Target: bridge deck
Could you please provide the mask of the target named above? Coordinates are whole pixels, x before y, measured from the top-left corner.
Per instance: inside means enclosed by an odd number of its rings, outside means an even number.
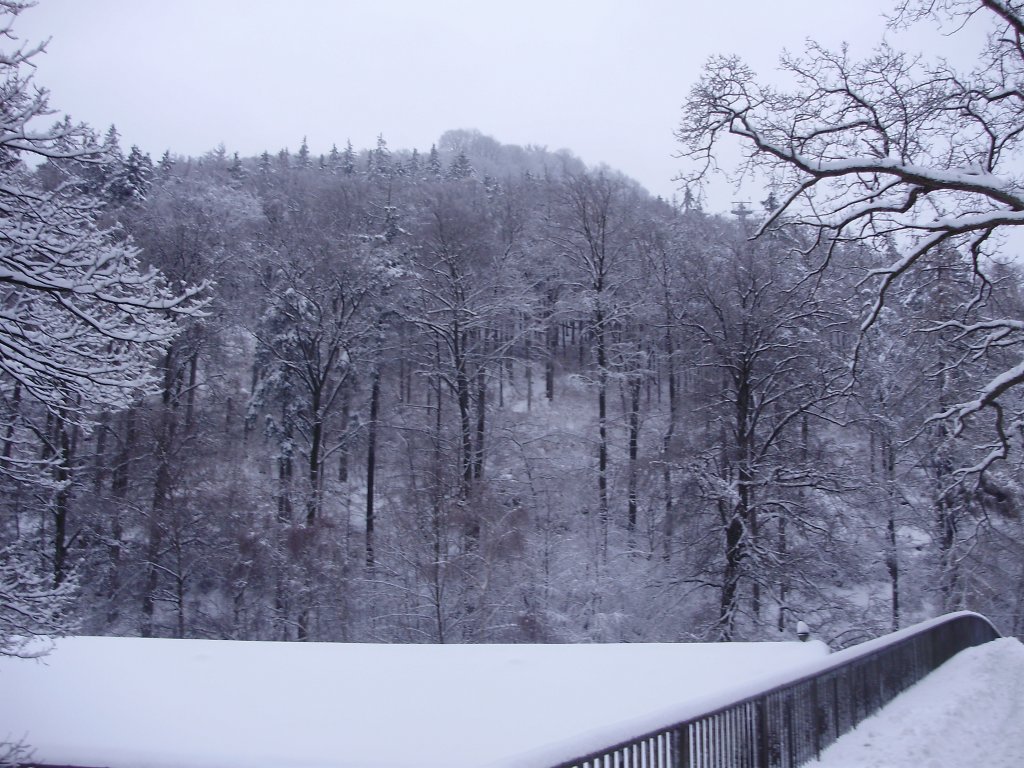
[[[900,696],[823,752],[821,760],[808,763],[806,768],[961,768],[965,766],[984,766],[988,768],[1019,768],[1024,765],[1024,645],[1014,638],[1002,638],[962,652]]]

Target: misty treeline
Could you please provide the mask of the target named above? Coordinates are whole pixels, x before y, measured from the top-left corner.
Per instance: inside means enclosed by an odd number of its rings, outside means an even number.
[[[346,148],[314,157],[307,147],[244,159],[220,149],[198,159],[124,151],[114,128],[99,138],[107,162],[48,156],[30,174],[42,189],[66,185],[101,201],[104,238],[131,241],[171,288],[203,287],[206,305],[179,318],[180,334],[149,357],[157,373],[145,395],[122,407],[71,395],[55,408],[4,375],[0,544],[41,596],[59,594],[62,614],[83,634],[387,642],[579,642],[789,638],[801,618],[822,638],[843,645],[939,612],[966,607],[983,611],[1007,632],[1024,628],[1024,527],[1018,466],[1001,460],[979,475],[959,473],[971,458],[943,422],[929,422],[971,382],[1006,364],[997,350],[982,358],[961,347],[954,331],[924,333],[955,308],[1021,314],[1018,272],[1004,267],[979,303],[969,256],[950,248],[928,255],[923,280],[893,287],[879,319],[861,334],[861,310],[873,300],[861,279],[892,256],[856,243],[815,245],[813,235],[783,222],[751,240],[771,202],[740,204],[732,215],[705,214],[693,200],[668,204],[614,171],[589,169],[568,153],[503,145],[474,131],[449,131],[427,152]]]

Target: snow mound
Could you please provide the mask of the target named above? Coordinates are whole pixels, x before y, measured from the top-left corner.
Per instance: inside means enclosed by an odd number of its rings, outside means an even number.
[[[57,640],[51,653],[38,661],[0,657],[0,741],[25,739],[39,763],[120,768],[351,768],[545,766],[678,721],[736,697],[821,661],[827,651],[821,643],[635,644],[589,645],[378,645],[76,637]]]

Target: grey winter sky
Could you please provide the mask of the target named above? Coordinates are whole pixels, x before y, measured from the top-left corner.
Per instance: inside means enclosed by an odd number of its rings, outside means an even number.
[[[672,133],[680,120],[680,108],[708,55],[740,52],[762,76],[771,77],[781,48],[799,51],[810,36],[833,48],[847,40],[856,54],[867,54],[886,32],[882,14],[892,8],[890,0],[519,0],[515,2],[478,0],[158,0],[42,0],[19,19],[15,32],[28,41],[52,38],[46,55],[38,58],[36,81],[51,90],[51,106],[101,130],[116,123],[125,149],[134,143],[157,158],[164,150],[197,156],[220,145],[245,156],[299,146],[305,135],[314,155],[351,140],[356,149],[372,147],[382,133],[391,148],[428,149],[446,129],[474,128],[502,142],[569,149],[589,164],[607,164],[638,180],[654,193],[669,197],[677,190],[671,178],[683,169]],[[723,183],[713,188],[708,206],[718,211],[746,194]],[[917,49],[932,47],[934,38],[920,35],[895,41]]]

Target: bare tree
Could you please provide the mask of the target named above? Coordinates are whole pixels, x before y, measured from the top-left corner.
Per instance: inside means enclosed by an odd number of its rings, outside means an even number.
[[[598,426],[597,456],[598,517],[602,532],[602,551],[606,551],[609,516],[609,451],[610,447],[608,398],[610,378],[613,372],[613,331],[619,324],[628,323],[629,313],[623,294],[633,276],[630,270],[637,260],[633,234],[638,196],[628,181],[614,174],[594,173],[567,174],[560,188],[560,204],[552,224],[550,238],[566,263],[566,284],[577,298],[584,313],[594,355]]]
[[[963,359],[985,359],[1011,351],[1014,359],[970,386],[934,417],[951,420],[953,432],[961,433],[971,420],[986,424],[979,460],[970,469],[983,469],[1007,454],[1011,437],[1022,422],[1024,411],[1013,391],[1024,381],[1020,347],[1024,342],[1024,321],[992,311],[986,300],[995,285],[991,273],[1003,245],[1002,232],[1024,224],[1024,195],[1020,174],[1020,136],[1024,126],[1024,93],[1019,84],[1024,65],[1024,8],[1014,0],[900,0],[890,22],[897,27],[931,17],[958,28],[973,17],[992,26],[974,72],[962,73],[944,60],[931,63],[883,44],[865,61],[852,61],[846,49],[830,51],[811,43],[803,57],[783,56],[780,63],[797,84],[787,91],[758,84],[751,70],[737,56],[712,57],[687,103],[678,136],[698,168],[689,180],[696,181],[715,164],[715,151],[725,136],[739,137],[748,150],[747,169],[764,172],[783,194],[760,230],[765,232],[784,219],[815,226],[830,258],[839,243],[861,240],[882,253],[895,244],[893,259],[863,275],[862,284],[873,288],[861,322],[865,329],[877,320],[892,287],[900,280],[916,280],[923,257],[936,249],[955,247],[967,256],[975,277],[975,294],[928,329],[953,333],[967,348]]]
[[[433,374],[454,397],[459,423],[459,499],[464,502],[483,475],[485,464],[484,438],[486,425],[486,380],[488,368],[503,357],[506,342],[495,343],[496,328],[510,324],[509,320],[525,303],[511,256],[510,243],[501,244],[493,235],[489,211],[478,195],[474,182],[464,181],[453,187],[432,190],[424,201],[420,235],[422,244],[411,260],[418,284],[409,320],[437,343],[440,354]],[[479,521],[470,520],[467,527],[473,536],[478,534]]]
[[[837,320],[809,279],[804,264],[784,258],[796,242],[777,233],[753,244],[746,239],[743,221],[731,244],[689,266],[689,298],[679,322],[704,352],[698,365],[720,386],[708,388],[702,400],[710,418],[704,475],[705,494],[715,505],[724,539],[718,629],[721,639],[732,639],[741,606],[741,588],[749,585],[750,613],[757,620],[768,592],[783,595],[778,601],[784,611],[786,587],[772,582],[772,575],[786,571],[790,541],[801,536],[802,521],[810,517],[794,490],[833,486],[826,467],[806,460],[799,445],[806,442],[806,417],[827,416],[826,404],[836,396],[837,367],[819,333]]]

